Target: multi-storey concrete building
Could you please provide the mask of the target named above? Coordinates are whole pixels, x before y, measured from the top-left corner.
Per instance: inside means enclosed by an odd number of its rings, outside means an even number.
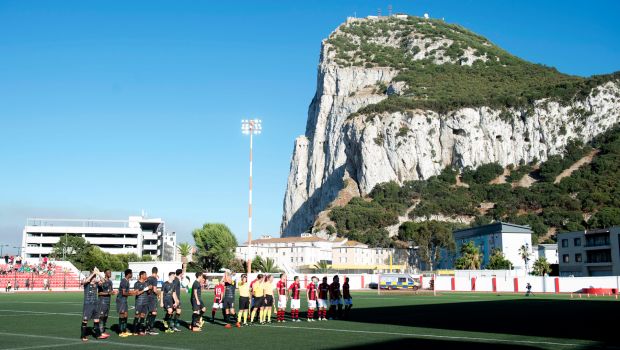
[[[531,230],[528,226],[524,226],[502,222],[496,222],[491,224],[460,230],[454,231],[453,235],[456,245],[456,251],[458,252],[461,246],[467,242],[472,241],[478,246],[482,255],[481,267],[484,268],[485,265],[489,263],[489,259],[493,250],[498,249],[503,253],[506,259],[510,261],[515,269],[522,269],[526,268],[525,263],[521,256],[520,252],[521,246],[526,246],[530,255],[530,260],[528,263],[528,269],[536,258],[532,252]]]
[[[390,255],[392,259],[392,269],[399,270],[405,270],[408,254],[406,249],[384,248],[371,248],[364,244],[344,238],[337,238],[333,240],[329,240],[306,234],[299,237],[272,238],[268,236],[252,241],[251,248],[248,248],[247,242],[236,248],[236,257],[246,261],[250,255],[274,259],[276,265],[288,272],[293,271],[306,271],[313,270],[316,264],[323,261],[330,265],[330,269],[354,272],[388,271],[390,267]]]
[[[588,276],[607,276],[620,275],[620,226],[616,226],[608,229],[599,229],[584,231],[567,232],[558,234],[558,244],[559,266],[560,276],[573,276],[577,277]]]
[[[106,252],[113,254],[134,253],[140,256],[148,255],[159,260],[176,260],[176,236],[174,232],[166,232],[165,223],[161,218],[146,218],[142,216],[131,216],[126,220],[89,220],[28,218],[23,230],[22,247],[22,258],[36,258],[49,256],[52,251],[54,245],[66,236],[77,236],[82,237],[91,244],[97,246]]]

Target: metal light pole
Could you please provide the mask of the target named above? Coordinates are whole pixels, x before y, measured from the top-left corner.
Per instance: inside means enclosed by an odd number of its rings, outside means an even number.
[[[253,152],[253,135],[257,135],[261,133],[262,129],[262,121],[259,119],[254,119],[250,120],[242,120],[242,133],[250,136],[250,144],[249,167],[249,190],[248,213],[248,249],[247,272],[248,274],[251,273],[251,268],[252,254],[251,250],[252,232],[252,189],[253,185],[252,178]]]

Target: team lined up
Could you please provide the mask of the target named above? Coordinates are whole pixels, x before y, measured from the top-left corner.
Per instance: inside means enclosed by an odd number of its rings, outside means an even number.
[[[274,276],[266,274],[258,274],[255,280],[248,282],[247,275],[243,274],[238,286],[239,292],[239,313],[235,315],[234,298],[237,285],[230,275],[225,274],[224,279],[215,287],[211,318],[212,322],[218,309],[222,309],[226,325],[229,329],[234,323],[237,327],[253,325],[258,314],[258,323],[263,324],[272,322],[272,311],[275,306],[274,290],[278,294],[277,313],[277,322],[285,322],[285,317],[287,306],[290,299],[291,318],[293,322],[300,322],[299,316],[301,291],[299,277],[295,276],[291,285],[287,287],[287,279],[286,274],[282,274],[278,282],[274,286]],[[329,318],[347,318],[353,304],[347,277],[341,291],[338,275],[334,277],[330,285],[326,276],[320,284],[318,278],[313,276],[306,288],[307,308],[307,320],[311,322],[315,321],[314,312],[318,309],[318,321],[325,321]],[[202,299],[202,287],[205,282],[205,276],[201,273],[196,273],[196,280],[192,286],[191,300],[193,312],[190,329],[197,332],[201,330],[203,323],[203,316],[206,311],[206,306]]]
[[[112,295],[116,295],[116,307],[119,319],[118,328],[120,338],[132,335],[158,335],[155,325],[159,305],[165,312],[163,323],[166,333],[181,332],[179,320],[182,313],[180,297],[184,271],[180,269],[169,273],[168,279],[162,286],[161,290],[157,287],[158,269],[154,266],[149,277],[144,270],[140,272],[137,280],[132,289],[130,283],[134,273],[129,269],[125,271],[118,290],[114,290],[110,270],[106,270],[103,278],[99,278],[99,271],[95,269],[84,282],[84,304],[81,328],[81,337],[83,341],[88,341],[88,321],[93,320],[92,335],[98,339],[109,338],[106,328]],[[295,276],[292,283],[288,287],[286,274],[282,274],[278,282],[274,285],[274,276],[267,274],[258,274],[256,279],[248,283],[247,275],[243,274],[238,284],[230,274],[226,273],[221,281],[214,289],[214,299],[211,311],[211,322],[215,321],[216,310],[220,309],[227,328],[270,323],[275,305],[274,295],[278,296],[276,322],[285,322],[286,309],[290,299],[290,315],[293,322],[300,322],[299,316],[301,292],[299,277]],[[309,322],[338,318],[347,318],[353,305],[347,277],[341,288],[337,274],[330,285],[324,276],[321,284],[315,275],[306,287],[307,311],[307,318]],[[207,307],[202,298],[202,292],[205,287],[206,276],[199,272],[189,291],[192,310],[192,319],[188,327],[193,332],[201,332]],[[135,312],[131,333],[128,327],[129,310],[128,299],[135,295]],[[237,287],[239,291],[239,313],[235,312],[234,300]],[[255,321],[258,314],[258,322]]]

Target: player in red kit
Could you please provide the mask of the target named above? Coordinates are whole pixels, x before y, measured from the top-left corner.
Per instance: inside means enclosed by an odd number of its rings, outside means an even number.
[[[214,300],[212,308],[212,316],[211,321],[213,324],[215,320],[215,316],[217,309],[222,309],[223,311],[223,306],[222,302],[224,294],[225,288],[224,282],[222,279],[219,284],[215,286],[214,291]]]
[[[318,311],[319,321],[326,321],[327,317],[328,297],[329,285],[327,282],[327,277],[323,277],[322,283],[318,285]]]
[[[300,298],[300,288],[299,277],[295,276],[293,282],[289,288],[290,297],[291,301],[291,316],[293,322],[300,322],[299,318]]]
[[[349,314],[349,312],[353,306],[352,299],[350,292],[349,279],[347,276],[344,283],[342,287],[344,303],[345,307],[344,314],[344,319],[348,318]]]
[[[314,310],[316,309],[317,299],[317,290],[318,278],[312,275],[311,282],[307,287],[307,302],[308,306],[307,317],[308,322],[314,322]]]
[[[285,322],[285,315],[287,304],[287,274],[282,274],[276,286],[278,293],[278,305],[277,318],[277,322]]]

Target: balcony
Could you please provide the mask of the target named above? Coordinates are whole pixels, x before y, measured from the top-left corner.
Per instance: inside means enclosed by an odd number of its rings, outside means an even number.
[[[590,266],[608,266],[613,264],[612,261],[603,261],[591,260],[585,262],[585,265]]]
[[[596,250],[601,249],[599,250],[607,249],[611,249],[611,246],[609,242],[608,242],[604,244],[586,244],[584,247],[585,250]]]

